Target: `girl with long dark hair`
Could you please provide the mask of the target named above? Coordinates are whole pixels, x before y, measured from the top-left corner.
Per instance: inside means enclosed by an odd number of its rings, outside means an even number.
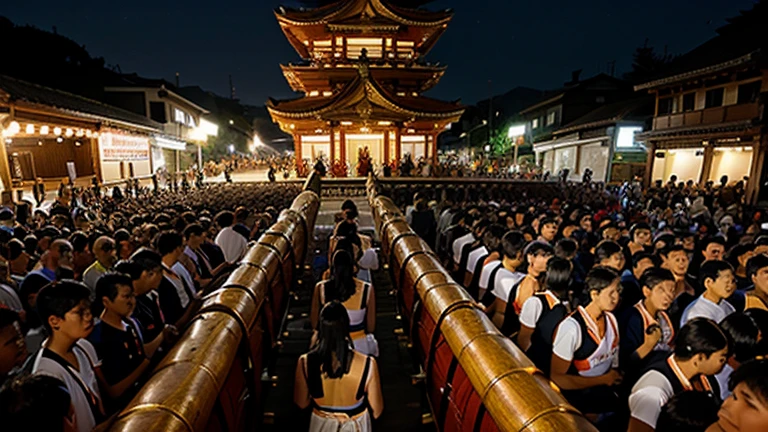
[[[351,336],[356,350],[367,355],[378,356],[378,344],[374,336],[376,311],[374,287],[369,283],[361,281],[355,277],[355,264],[351,255],[347,250],[341,249],[334,252],[329,279],[317,283],[313,296],[310,318],[313,328],[318,329],[320,310],[327,302],[336,301],[342,303],[347,310],[349,315]]]
[[[311,405],[313,409],[309,431],[314,432],[367,432],[372,430],[371,417],[378,418],[383,410],[383,400],[377,364],[374,358],[355,351],[350,335],[350,321],[347,311],[339,301],[332,301],[325,306],[319,314],[318,339],[310,352],[300,357],[297,365],[294,392],[294,401],[302,409]]]

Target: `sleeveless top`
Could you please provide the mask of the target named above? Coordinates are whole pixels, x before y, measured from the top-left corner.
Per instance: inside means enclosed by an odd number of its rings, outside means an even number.
[[[365,412],[368,408],[366,389],[372,360],[370,356],[364,356],[353,351],[353,359],[349,371],[340,378],[332,379],[322,372],[320,359],[313,353],[302,356],[304,373],[312,401],[313,408],[326,413],[343,413],[351,417]]]
[[[750,309],[760,309],[768,311],[768,305],[760,298],[754,295],[748,294],[745,300],[745,310]]]
[[[479,283],[483,267],[484,267],[484,261],[487,257],[489,253],[481,253],[474,265],[471,271],[472,276],[466,288],[467,291],[474,299],[479,300]],[[467,265],[468,267],[467,271],[469,272],[469,267],[472,267],[472,263],[470,259]],[[482,245],[482,247],[475,250],[486,249]]]
[[[711,381],[705,375],[699,375],[690,380],[685,377],[679,367],[672,353],[665,358],[650,365],[644,372],[654,370],[663,375],[669,382],[672,387],[674,394],[678,394],[687,391],[703,391],[709,393],[719,401],[719,389],[714,388]]]
[[[581,331],[581,345],[576,349],[568,374],[590,377],[601,376],[610,370],[615,358],[618,354],[619,338],[618,325],[615,317],[609,312],[604,312],[605,328],[605,334],[600,338],[597,324],[581,305],[569,315],[576,321]]]
[[[554,336],[557,327],[568,314],[565,304],[553,294],[546,290],[545,292],[535,293],[533,297],[541,302],[542,308],[541,313],[536,323],[536,326],[531,336],[531,344],[526,354],[536,366],[548,376],[550,370]]]
[[[675,336],[675,328],[672,321],[665,311],[659,311],[658,317],[659,315],[660,320],[658,320],[649,313],[641,300],[634,307],[640,314],[643,320],[643,334],[652,325],[656,324],[660,326],[662,330],[662,337],[654,348],[653,350],[672,351],[673,343]]]
[[[371,291],[371,283],[364,283],[362,290],[356,289],[356,294],[351,297],[342,303],[347,310],[350,321],[350,335],[353,340],[358,338],[365,337],[367,305]],[[325,305],[325,284],[329,281],[322,281],[319,293],[321,305]],[[362,295],[358,296],[361,292],[362,291]]]
[[[499,270],[503,269],[503,261],[496,261],[489,264],[484,267],[481,273],[481,281],[480,286],[482,289],[482,283],[483,273],[486,273],[486,268],[491,267],[485,289],[486,289],[484,297],[481,300],[482,304],[487,307],[491,305],[495,300],[495,296],[493,293],[495,286],[495,281]]]
[[[523,303],[519,301],[518,296],[520,287],[525,280],[533,277],[527,274],[514,285],[510,291],[507,301],[507,305],[504,313],[505,317],[501,330],[504,335],[509,336],[518,332],[520,328],[519,319],[519,315],[522,309]]]

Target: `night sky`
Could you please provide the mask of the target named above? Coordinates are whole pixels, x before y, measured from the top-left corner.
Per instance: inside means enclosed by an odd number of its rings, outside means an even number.
[[[615,60],[618,74],[630,69],[633,50],[647,39],[661,52],[666,45],[670,53],[683,53],[710,38],[725,19],[751,7],[753,0],[592,0],[588,1],[554,0],[539,2],[504,0],[437,0],[426,7],[433,9],[453,8],[456,14],[449,29],[428,57],[429,61],[450,65],[446,75],[430,96],[472,103],[488,96],[490,79],[496,95],[519,85],[543,89],[558,87],[570,79],[571,70],[584,69],[583,77],[608,70],[608,61]],[[57,27],[58,32],[86,46],[92,56],[103,56],[110,65],[118,64],[123,72],[136,72],[145,77],[173,79],[175,72],[180,72],[182,85],[197,85],[223,95],[228,95],[228,75],[232,74],[238,97],[246,103],[260,105],[269,97],[284,98],[294,96],[280,72],[279,63],[297,62],[299,58],[281,32],[272,11],[278,4],[292,5],[289,0],[209,1],[192,0],[168,2],[140,0],[122,2],[89,0],[82,1],[39,0],[37,1],[0,1],[0,13],[18,24],[29,24],[47,30]]]

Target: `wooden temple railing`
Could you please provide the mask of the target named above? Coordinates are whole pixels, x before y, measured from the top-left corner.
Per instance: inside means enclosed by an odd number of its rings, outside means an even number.
[[[381,195],[379,190],[383,183],[372,177],[367,182],[367,192],[377,230],[381,239],[383,258],[388,264],[399,294],[403,318],[409,322],[410,336],[426,375],[426,386],[432,412],[438,430],[527,431],[596,431],[593,425],[565,400],[558,390],[510,340],[499,332],[463,287],[454,281],[427,244],[412,231],[399,209],[390,198]]]
[[[320,178],[313,174],[307,180],[303,192],[294,201],[291,207],[283,211],[277,221],[248,251],[237,267],[220,287],[204,297],[202,306],[176,344],[157,366],[148,381],[128,405],[116,417],[109,430],[127,432],[163,431],[172,432],[255,430],[260,414],[262,368],[276,342],[286,307],[288,293],[302,267],[319,208]]]

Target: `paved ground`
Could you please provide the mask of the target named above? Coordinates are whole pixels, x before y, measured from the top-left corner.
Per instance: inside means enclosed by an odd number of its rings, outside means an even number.
[[[327,266],[327,238],[333,226],[334,216],[339,210],[343,199],[326,199],[322,202],[313,240],[315,254],[306,259],[313,271],[307,271],[289,306],[289,319],[283,333],[282,346],[269,374],[277,377],[265,398],[265,431],[299,431],[308,429],[308,414],[299,412],[292,402],[293,383],[296,363],[299,356],[308,350],[311,333],[308,317],[312,288]],[[389,271],[384,269],[373,273],[377,307],[377,328],[375,333],[380,345],[380,356],[378,360],[385,402],[385,413],[375,424],[375,430],[406,432],[434,431],[433,425],[422,426],[422,414],[425,410],[424,393],[422,387],[412,385],[410,376],[419,372],[407,347],[407,340],[399,333],[403,323],[397,319],[396,300],[390,293],[392,289]],[[361,232],[375,235],[370,209],[363,197],[353,197],[360,210]]]

